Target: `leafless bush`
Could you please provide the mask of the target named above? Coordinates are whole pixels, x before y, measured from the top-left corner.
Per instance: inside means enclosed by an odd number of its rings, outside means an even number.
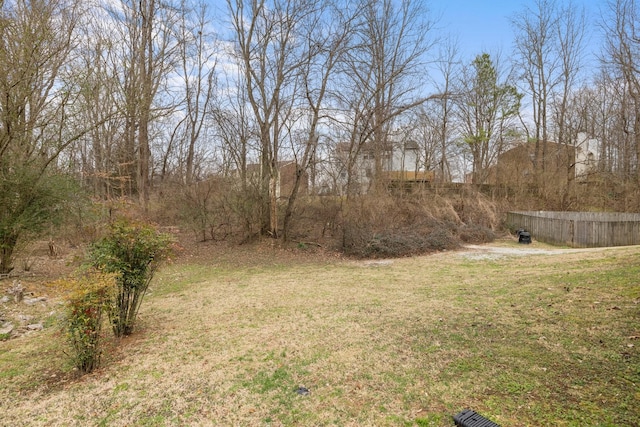
[[[497,212],[496,207],[496,203],[491,200],[485,195],[477,191],[470,190],[464,192],[455,198],[454,203],[454,208],[460,219],[460,221],[468,226],[477,226],[489,229],[496,229],[500,223],[500,217]]]
[[[306,218],[319,228],[319,237],[321,238],[337,236],[340,228],[342,205],[342,200],[336,196],[323,196],[321,197],[311,198],[307,199],[308,205]]]
[[[344,214],[343,235],[341,250],[347,254],[360,257],[396,257],[454,248],[459,246],[460,242],[456,235],[458,224],[456,215],[443,199],[436,200],[402,199],[387,196],[377,198],[369,197],[363,198],[352,204]]]
[[[343,212],[343,237],[340,248],[346,254],[361,257],[397,257],[457,248],[463,243],[483,243],[492,241],[496,238],[495,230],[501,225],[497,204],[481,193],[473,191],[464,192],[445,195],[429,194],[400,198],[387,195],[375,197],[367,196],[351,202]]]
[[[223,202],[227,208],[227,217],[234,237],[241,241],[247,241],[252,239],[259,234],[262,225],[261,220],[262,199],[257,182],[247,186],[243,189],[238,185],[231,186],[228,192],[224,195]]]
[[[387,194],[345,198],[338,196],[303,196],[299,197],[288,234],[292,241],[314,242],[326,247],[333,247],[346,254],[358,257],[398,257],[456,248],[463,242],[474,243],[489,242],[495,238],[494,231],[501,225],[498,205],[480,192],[466,191],[449,194],[426,193],[399,196]],[[258,186],[248,185],[243,190],[231,180],[218,179],[199,183],[184,191],[177,203],[183,225],[187,225],[201,240],[213,240],[232,239],[243,242],[259,235],[261,224],[261,200]]]
[[[455,235],[445,226],[433,228],[430,232],[425,234],[426,228],[417,232],[411,228],[396,229],[384,234],[375,235],[366,245],[361,255],[367,257],[394,257],[405,256],[448,249],[453,249],[459,246],[459,241]]]
[[[496,234],[493,230],[483,226],[473,225],[466,225],[459,228],[458,234],[461,241],[465,243],[473,243],[477,244],[482,243],[487,243],[492,241],[496,238]]]
[[[240,218],[234,214],[234,203],[232,202],[234,194],[232,183],[222,178],[212,178],[203,181],[197,182],[187,187],[183,187],[177,198],[178,217],[183,225],[190,230],[201,240],[223,240],[234,233],[234,227]]]

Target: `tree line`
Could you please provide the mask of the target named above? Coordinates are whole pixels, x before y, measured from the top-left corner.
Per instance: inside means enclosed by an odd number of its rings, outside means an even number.
[[[0,266],[8,266],[17,242],[29,233],[42,231],[80,188],[98,199],[131,198],[146,212],[154,196],[174,188],[208,224],[206,205],[213,187],[227,185],[219,207],[243,218],[248,230],[286,239],[305,186],[311,194],[340,192],[347,201],[359,198],[359,159],[365,150],[372,159],[369,193],[386,191],[383,174],[390,145],[418,144],[418,169],[434,172],[436,182],[449,182],[469,172],[472,182],[481,185],[500,154],[523,140],[534,144],[532,186],[540,193],[548,192],[544,159],[550,142],[571,146],[582,131],[601,141],[599,171],[607,182],[623,188],[627,210],[638,209],[640,141],[640,12],[636,0],[608,0],[597,22],[587,20],[587,12],[572,1],[536,0],[511,17],[514,41],[511,53],[479,52],[472,60],[462,57],[458,45],[440,31],[426,0],[313,1],[309,0],[229,0],[216,5],[200,0],[0,0]],[[295,164],[294,180],[284,199],[279,192],[280,167],[285,160]],[[592,33],[601,34],[597,67],[587,67]],[[560,191],[570,208],[571,181]]]

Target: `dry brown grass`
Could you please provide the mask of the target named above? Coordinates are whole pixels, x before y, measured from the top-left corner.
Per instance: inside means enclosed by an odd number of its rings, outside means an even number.
[[[58,334],[53,327],[35,335],[0,343],[0,425],[84,426],[217,425],[233,426],[288,425],[394,426],[398,425],[451,426],[451,415],[469,406],[504,426],[565,425],[637,425],[640,418],[640,341],[640,289],[640,251],[639,247],[514,255],[509,252],[525,249],[509,240],[497,244],[510,249],[500,254],[452,252],[397,260],[355,261],[258,246],[236,248],[210,257],[201,252],[163,269],[140,312],[140,330],[109,350],[105,366],[91,375],[76,379],[65,363]],[[295,393],[300,386],[310,389],[309,396]],[[526,249],[543,247],[536,243]]]

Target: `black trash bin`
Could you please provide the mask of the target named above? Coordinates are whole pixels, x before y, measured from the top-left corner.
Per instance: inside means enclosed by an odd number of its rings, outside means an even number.
[[[519,231],[518,234],[518,239],[519,243],[524,244],[529,244],[532,242],[530,233],[526,231]]]

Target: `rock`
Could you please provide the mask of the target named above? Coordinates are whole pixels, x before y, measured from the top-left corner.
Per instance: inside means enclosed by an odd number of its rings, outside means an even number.
[[[24,303],[28,305],[32,305],[37,303],[40,302],[46,302],[48,298],[44,297],[36,297],[34,298],[27,298],[23,300]]]
[[[28,315],[20,314],[16,317],[22,322],[27,322],[33,319],[34,316]]]
[[[0,335],[10,335],[14,328],[13,324],[9,322],[10,323],[7,323],[3,324],[2,328],[0,328]]]
[[[9,294],[13,294],[15,303],[18,303],[22,301],[24,296],[24,289],[20,281],[18,280],[19,281],[14,280],[12,285],[12,289],[11,287],[8,292]]]
[[[0,299],[0,303],[7,303],[11,300],[10,299],[9,297],[5,295],[6,296],[4,296]]]
[[[35,324],[31,324],[27,325],[27,329],[30,331],[39,331],[44,329],[44,327],[42,323],[37,323]]]
[[[301,386],[297,388],[296,392],[300,395],[305,396],[310,394],[310,390],[308,388]]]

